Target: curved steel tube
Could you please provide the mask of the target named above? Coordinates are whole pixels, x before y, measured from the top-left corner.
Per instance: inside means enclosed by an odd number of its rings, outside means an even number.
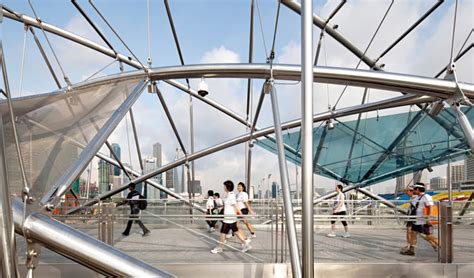
[[[367,87],[386,90],[428,95],[440,98],[449,98],[454,91],[456,86],[454,82],[423,77],[391,73],[323,67],[315,67],[314,72],[314,81],[334,84]],[[270,77],[269,64],[223,64],[211,65],[199,65],[157,68],[151,70],[149,74],[153,80],[159,80],[185,78],[200,78],[204,76],[210,78],[216,77],[225,78],[255,78],[266,79]],[[124,55],[117,54],[112,50],[72,33],[57,27],[21,14],[12,13],[4,9],[5,17],[39,28],[41,27],[46,31],[80,44],[114,58],[135,68],[141,69],[141,64]],[[300,80],[300,66],[283,65],[273,65],[274,80]],[[92,81],[76,84],[80,87],[117,78],[131,78],[146,75],[143,71],[114,75]],[[461,82],[460,87],[468,97],[474,97],[474,85]],[[299,4],[294,1],[282,1],[286,6],[288,3]],[[369,58],[363,57],[364,62],[373,63]],[[360,56],[355,47],[351,51]],[[342,45],[347,47],[353,44],[349,42]],[[326,30],[329,34],[329,30],[327,25]]]
[[[364,87],[392,91],[397,92],[402,91],[415,94],[431,96],[439,98],[450,98],[456,91],[456,83],[451,81],[419,76],[391,73],[328,67],[316,67],[313,69],[315,82]],[[239,78],[266,79],[270,77],[270,68],[268,64],[207,64],[203,65],[196,65],[163,67],[150,69],[149,74],[149,78],[155,81],[171,79],[194,78]],[[72,87],[72,89],[107,84],[118,80],[143,78],[147,75],[141,71],[132,71],[134,72],[122,73],[108,76],[89,81],[78,83]],[[287,65],[273,64],[273,75],[275,80],[300,80],[301,71],[301,67],[296,65]],[[474,99],[474,84],[466,83],[459,83],[459,87],[463,90],[464,94],[469,97]]]
[[[105,243],[100,241],[43,214],[37,212],[30,214],[23,222],[23,203],[16,198],[12,200],[13,217],[16,233],[23,235],[23,229],[28,234],[28,238],[43,245],[47,248],[55,252],[71,259],[87,267],[105,275],[117,277],[174,277],[170,274],[152,267],[143,262],[120,251]]]

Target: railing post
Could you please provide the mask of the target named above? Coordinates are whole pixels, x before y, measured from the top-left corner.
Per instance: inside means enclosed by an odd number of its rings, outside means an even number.
[[[440,233],[440,251],[439,262],[444,263],[452,263],[453,259],[453,245],[452,222],[453,218],[452,209],[452,205],[448,202],[440,202],[440,221],[439,225]]]
[[[99,206],[98,210],[99,210],[98,232],[99,240],[112,246],[113,244],[114,217],[113,216],[114,207],[115,207],[113,202],[99,202]]]

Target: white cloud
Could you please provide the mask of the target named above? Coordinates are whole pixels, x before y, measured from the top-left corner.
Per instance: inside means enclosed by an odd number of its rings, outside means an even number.
[[[64,70],[73,83],[81,81],[88,77],[112,61],[112,58],[109,57],[81,45],[64,39],[52,36],[49,36],[57,53],[58,58]],[[64,29],[102,45],[104,45],[97,34],[81,15],[78,14],[70,19]]]
[[[239,63],[240,59],[237,53],[232,51],[228,49],[224,46],[220,46],[209,51],[204,54],[201,60],[201,63]]]

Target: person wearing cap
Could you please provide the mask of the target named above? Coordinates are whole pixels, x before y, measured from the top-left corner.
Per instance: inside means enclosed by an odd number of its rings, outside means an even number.
[[[408,250],[401,251],[401,254],[406,255],[414,256],[415,254],[416,238],[418,234],[424,234],[424,238],[429,242],[436,252],[439,245],[437,238],[433,236],[432,225],[427,216],[426,217],[424,211],[426,207],[428,211],[427,215],[430,216],[431,207],[434,206],[433,200],[430,195],[425,193],[425,185],[422,183],[416,183],[414,187],[413,193],[417,196],[415,200],[416,219],[414,224],[412,224],[411,230],[412,230],[410,238],[411,238],[410,246]]]

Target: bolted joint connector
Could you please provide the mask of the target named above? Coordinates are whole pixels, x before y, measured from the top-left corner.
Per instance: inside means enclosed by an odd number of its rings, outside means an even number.
[[[455,70],[455,63],[451,63],[448,67],[447,69],[447,73],[449,74],[453,74]]]

